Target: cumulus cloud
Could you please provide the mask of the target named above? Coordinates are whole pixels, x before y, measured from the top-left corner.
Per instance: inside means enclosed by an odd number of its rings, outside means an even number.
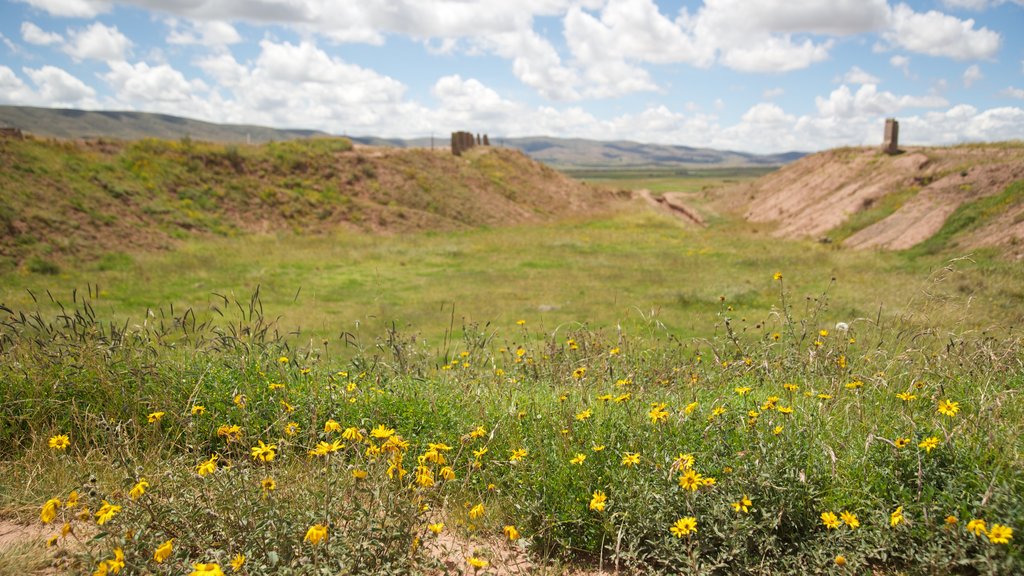
[[[1024,89],[1013,87],[1012,86],[1000,91],[999,95],[1019,99],[1024,99]]]
[[[910,71],[910,58],[902,55],[894,55],[889,60],[890,65],[903,71],[904,76],[909,77],[911,76]]]
[[[230,23],[222,21],[205,21],[180,23],[177,19],[171,19],[168,23],[171,29],[166,41],[171,44],[186,45],[221,46],[234,44],[241,41],[241,36]]]
[[[75,60],[82,60],[91,59],[105,61],[122,61],[132,45],[131,41],[114,26],[109,27],[101,23],[97,22],[84,29],[68,31],[68,41],[63,50]]]
[[[970,88],[974,83],[984,78],[984,75],[981,71],[978,65],[970,65],[964,72],[962,76],[963,83],[966,88]]]
[[[32,81],[36,88],[34,97],[38,99],[33,105],[62,106],[91,106],[96,92],[79,79],[62,69],[47,65],[37,69],[27,68],[21,69]]]
[[[851,84],[879,84],[881,79],[865,71],[858,66],[853,66],[848,72],[841,77],[841,81]]]
[[[16,74],[13,70],[0,64],[0,103],[9,104],[25,104],[31,102],[32,92]]]
[[[99,0],[18,0],[55,16],[85,18],[92,18],[99,14],[107,11],[110,7],[110,2]]]
[[[961,20],[934,10],[919,14],[905,4],[899,4],[893,11],[889,30],[885,34],[886,39],[894,45],[915,52],[935,56],[941,56],[962,60],[991,58],[998,51],[1001,39],[999,34],[984,27],[976,29],[974,19]]]
[[[31,22],[22,22],[21,29],[22,38],[28,43],[42,46],[60,43],[63,42],[63,37],[59,34],[45,31],[35,24]]]
[[[814,100],[820,115],[839,118],[851,118],[869,116],[891,116],[907,108],[934,108],[948,106],[948,101],[941,97],[932,95],[918,97],[906,95],[899,96],[888,91],[879,91],[875,85],[867,84],[861,86],[855,94],[844,84],[831,92],[828,98],[818,97]]]

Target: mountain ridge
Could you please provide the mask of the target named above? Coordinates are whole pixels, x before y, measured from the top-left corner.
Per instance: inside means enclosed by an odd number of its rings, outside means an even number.
[[[0,127],[9,126],[40,136],[69,139],[100,138],[135,140],[144,138],[177,139],[184,138],[224,143],[262,143],[303,138],[336,136],[323,131],[312,129],[284,129],[242,124],[219,124],[165,114],[129,111],[95,111],[1,105],[0,110]],[[619,170],[681,168],[729,168],[749,166],[780,166],[803,157],[805,153],[759,154],[675,145],[645,143],[628,140],[601,141],[578,138],[564,138],[537,136],[510,138],[495,136],[490,139],[493,146],[519,149],[535,159],[560,169],[583,170]],[[448,134],[437,136],[405,139],[370,136],[345,136],[358,145],[399,148],[448,148]]]

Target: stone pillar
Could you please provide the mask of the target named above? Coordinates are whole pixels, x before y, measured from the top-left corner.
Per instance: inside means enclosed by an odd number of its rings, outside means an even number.
[[[897,121],[892,118],[888,118],[885,125],[884,138],[882,149],[883,152],[890,155],[894,155],[899,153],[898,144],[898,132],[899,126]]]
[[[490,146],[490,145],[487,133],[486,135],[485,133],[483,136],[483,146]]]

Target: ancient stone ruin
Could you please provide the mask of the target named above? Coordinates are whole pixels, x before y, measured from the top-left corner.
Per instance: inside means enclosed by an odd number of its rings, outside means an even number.
[[[453,155],[460,156],[465,151],[479,145],[484,146],[489,146],[489,139],[486,134],[480,135],[481,134],[474,135],[468,132],[461,131],[457,132],[453,132],[451,136],[451,147]]]
[[[883,152],[890,155],[894,155],[899,153],[898,144],[898,136],[899,126],[897,121],[892,118],[888,118],[885,125],[884,138],[882,149]]]
[[[19,128],[7,127],[0,127],[0,138],[7,138],[20,140],[24,139],[23,133]]]

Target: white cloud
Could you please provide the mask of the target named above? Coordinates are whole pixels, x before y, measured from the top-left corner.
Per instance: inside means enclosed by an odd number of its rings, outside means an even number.
[[[787,72],[806,68],[813,64],[827,59],[833,43],[829,41],[822,44],[816,44],[808,39],[796,45],[788,35],[784,37],[769,37],[749,47],[735,47],[724,52],[721,58],[723,64],[735,70],[743,72]]]
[[[889,60],[890,65],[901,70],[906,78],[911,76],[910,69],[910,58],[903,55],[894,55]]]
[[[171,30],[166,41],[171,44],[188,45],[221,46],[230,45],[240,42],[242,38],[235,28],[230,23],[223,21],[207,21],[189,22],[184,25],[184,29],[179,29],[179,22],[174,18],[169,23]]]
[[[110,70],[102,75],[103,80],[110,86],[118,101],[132,104],[150,110],[189,109],[187,108],[168,108],[160,106],[167,103],[178,105],[192,102],[195,94],[208,90],[207,86],[200,80],[187,81],[181,72],[165,64],[151,66],[144,62],[133,64],[115,61],[109,63]]]
[[[971,65],[963,72],[962,79],[965,87],[969,88],[976,82],[984,78],[984,75],[981,71],[978,65]]]
[[[858,66],[853,66],[846,74],[842,76],[841,81],[851,84],[872,84],[876,85],[880,83],[880,79],[877,77],[865,71]]]
[[[108,27],[101,23],[97,22],[82,30],[69,30],[68,35],[69,39],[64,48],[65,52],[76,60],[92,59],[106,61],[123,61],[132,44],[130,40],[118,30],[116,26]]]
[[[0,103],[11,104],[26,104],[31,102],[32,98],[32,92],[16,74],[8,67],[0,65]]]
[[[998,93],[1003,96],[1020,99],[1024,99],[1024,89],[1017,88],[1013,87],[1009,87]]]
[[[110,6],[109,2],[98,0],[18,0],[34,7],[45,11],[52,15],[64,17],[91,18],[108,10]]]
[[[907,108],[933,108],[946,106],[949,102],[942,98],[934,95],[918,97],[905,95],[898,96],[890,92],[879,92],[875,85],[868,84],[861,86],[855,94],[845,85],[841,86],[832,92],[827,99],[820,97],[815,98],[817,110],[821,116],[850,119],[871,116],[890,116]]]
[[[501,33],[488,36],[477,41],[478,45],[501,56],[513,60],[513,74],[526,85],[535,89],[544,97],[557,100],[576,100],[581,96],[577,90],[580,79],[576,71],[564,66],[555,48],[546,40],[531,29],[521,31]]]
[[[49,65],[37,69],[25,68],[21,69],[32,81],[37,86],[36,95],[38,99],[36,105],[59,106],[90,106],[96,93],[94,89],[86,85],[79,79],[62,69]]]
[[[63,37],[59,34],[51,32],[46,32],[32,22],[22,22],[21,29],[22,38],[28,43],[42,46],[59,43],[63,42]]]
[[[16,44],[0,32],[0,39],[4,44],[11,52],[16,53],[21,52]]]
[[[984,59],[993,57],[999,49],[1001,39],[999,34],[984,27],[975,30],[973,19],[962,20],[936,11],[918,13],[905,4],[899,4],[892,12],[891,28],[885,33],[886,39],[893,44],[908,50],[933,56],[943,56],[960,60],[975,59]]]
[[[772,99],[781,96],[785,93],[785,89],[779,87],[767,89],[762,93],[763,98],[768,99]]]

